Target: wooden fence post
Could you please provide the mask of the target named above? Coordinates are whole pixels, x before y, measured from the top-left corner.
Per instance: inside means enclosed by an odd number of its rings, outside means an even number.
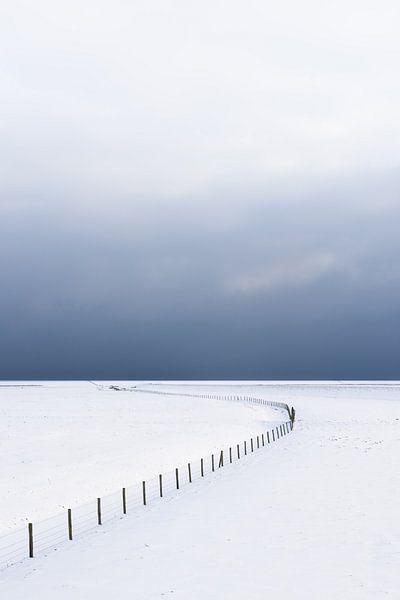
[[[220,454],[219,463],[218,467],[220,468],[224,466],[223,457],[223,450],[221,450]]]
[[[267,431],[267,443],[270,444],[270,440],[269,431]]]
[[[258,450],[260,446],[259,441],[259,437],[257,434],[257,448]]]
[[[251,452],[255,451],[254,450],[253,445],[253,438],[251,438]]]
[[[245,439],[244,444],[244,454],[247,455],[247,443]]]
[[[176,468],[175,471],[176,485],[176,489],[180,490],[179,489],[179,475],[178,468]]]
[[[215,468],[214,461],[214,454],[211,455],[212,468],[212,472],[214,472]]]
[[[204,460],[205,459],[201,458],[201,477],[204,477]]]
[[[28,530],[29,550],[29,558],[33,558],[34,557],[33,548],[33,525],[32,523],[28,523]]]
[[[237,456],[239,460],[240,458],[240,446],[241,445],[237,444]]]
[[[188,478],[190,483],[192,482],[191,467],[190,463],[188,463]]]
[[[122,502],[123,514],[125,514],[127,513],[126,496],[126,489],[124,486],[122,489]]]
[[[97,515],[98,525],[100,525],[102,524],[101,511],[101,498],[97,498]]]
[[[159,474],[159,491],[160,497],[163,497],[163,493],[162,478],[162,474]]]
[[[262,435],[262,445],[264,448],[265,445],[264,432]]]
[[[275,436],[274,429],[271,430],[271,431],[273,439],[274,442],[275,440]]]
[[[147,501],[146,500],[146,482],[144,481],[142,481],[142,489],[143,505],[146,505]]]
[[[231,464],[232,462],[232,449],[230,446],[229,451],[229,458]]]
[[[67,511],[68,532],[68,539],[71,540],[73,539],[72,519],[72,512],[71,508],[68,508]]]

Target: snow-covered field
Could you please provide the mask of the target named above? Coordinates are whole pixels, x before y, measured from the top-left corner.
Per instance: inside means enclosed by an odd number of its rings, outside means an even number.
[[[28,560],[1,573],[0,597],[15,600],[28,597],[82,600],[131,597],[145,600],[167,596],[177,599],[292,599],[357,600],[399,597],[400,525],[398,519],[400,476],[398,457],[400,433],[400,383],[242,383],[234,382],[181,384],[177,383],[147,385],[147,389],[196,393],[245,394],[295,405],[298,419],[294,431],[276,443],[162,500],[68,544],[50,555]],[[48,516],[51,511],[120,487],[129,476],[129,483],[199,456],[268,428],[266,422],[280,417],[267,407],[180,396],[164,396],[147,393],[104,391],[89,383],[51,383],[39,388],[1,388],[1,530],[6,531],[26,518]]]

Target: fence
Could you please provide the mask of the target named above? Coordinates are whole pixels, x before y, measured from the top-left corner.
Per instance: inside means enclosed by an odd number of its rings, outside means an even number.
[[[182,465],[168,472],[139,483],[123,488],[116,492],[74,508],[36,523],[28,523],[26,528],[17,530],[0,538],[0,570],[28,558],[43,555],[57,549],[61,545],[80,537],[100,527],[105,523],[122,518],[127,514],[145,507],[169,495],[177,493],[180,489],[244,458],[248,455],[269,445],[289,433],[293,428],[293,418],[279,423],[273,428],[202,458]],[[187,394],[180,394],[172,392],[152,391],[150,392],[167,395],[179,395],[251,402],[286,410],[291,417],[292,415],[286,404],[248,397]]]

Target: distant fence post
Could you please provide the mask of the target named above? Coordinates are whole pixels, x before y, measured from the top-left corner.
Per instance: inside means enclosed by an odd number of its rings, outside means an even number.
[[[159,474],[159,491],[160,497],[163,497],[163,493],[162,478],[162,474]]]
[[[251,438],[251,452],[255,451],[254,450],[253,443],[253,438]]]
[[[176,468],[175,471],[176,485],[176,489],[179,489],[179,475],[178,468]]]
[[[264,448],[265,445],[264,432],[262,435],[262,445]]]
[[[214,472],[215,468],[214,461],[214,454],[211,455],[212,468],[212,472]]]
[[[223,450],[221,450],[220,455],[219,462],[219,466],[218,464],[219,468],[220,468],[224,466],[223,455]]]
[[[28,534],[29,554],[29,558],[33,558],[34,557],[33,548],[33,525],[32,523],[28,523]]]
[[[241,445],[237,444],[237,458],[240,459],[240,446]]]
[[[68,539],[71,540],[73,539],[72,520],[72,512],[71,508],[68,508],[67,513],[68,531]]]
[[[188,475],[189,483],[193,482],[192,481],[191,466],[190,462],[189,461],[188,466]]]
[[[97,498],[97,515],[98,525],[100,525],[102,524],[101,507],[101,498]]]
[[[247,455],[247,443],[245,439],[244,444],[244,454]]]
[[[229,451],[229,458],[231,464],[232,462],[232,449],[230,446]]]
[[[147,500],[146,497],[146,482],[144,481],[142,481],[142,491],[143,505],[146,505]]]
[[[126,490],[124,486],[122,489],[122,502],[123,514],[125,514],[127,513],[126,496]]]
[[[204,460],[205,459],[201,458],[201,477],[204,477]]]

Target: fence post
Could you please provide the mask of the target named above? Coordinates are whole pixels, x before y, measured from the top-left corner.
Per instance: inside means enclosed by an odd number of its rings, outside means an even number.
[[[122,489],[122,502],[123,514],[125,514],[127,513],[126,498],[126,489],[124,486]]]
[[[240,458],[240,446],[241,445],[237,444],[237,456],[239,460]]]
[[[277,426],[276,429],[277,437],[279,440],[280,435],[279,437],[279,431]]]
[[[223,467],[224,466],[223,457],[223,450],[221,450],[220,455],[219,464],[219,468]]]
[[[102,524],[101,511],[101,498],[97,498],[97,513],[98,525],[100,525]]]
[[[259,435],[257,435],[257,449],[260,447],[259,442]]]
[[[264,432],[262,435],[262,445],[264,448],[265,445]]]
[[[229,451],[229,458],[231,464],[232,462],[232,449],[230,446]]]
[[[72,512],[71,508],[68,508],[67,511],[68,532],[68,539],[71,540],[73,539],[72,519]]]
[[[175,471],[176,485],[176,489],[179,489],[179,475],[178,468],[176,468]]]
[[[142,481],[142,489],[143,505],[146,505],[146,482],[144,481]]]
[[[251,438],[251,452],[255,451],[254,450],[253,445],[253,438]]]
[[[273,428],[271,431],[273,439],[274,442],[275,440],[275,433]]]
[[[212,468],[212,472],[214,472],[215,468],[214,461],[214,454],[211,455]]]
[[[201,458],[201,477],[204,477],[204,460],[205,459]]]
[[[190,484],[192,482],[191,467],[190,463],[188,463],[188,476]]]
[[[33,548],[33,525],[32,523],[28,523],[28,529],[29,549],[29,558],[33,558],[34,557]]]
[[[162,480],[162,474],[159,474],[159,491],[160,497],[163,497],[163,493]]]
[[[267,431],[267,443],[270,444],[270,440],[269,431]]]

